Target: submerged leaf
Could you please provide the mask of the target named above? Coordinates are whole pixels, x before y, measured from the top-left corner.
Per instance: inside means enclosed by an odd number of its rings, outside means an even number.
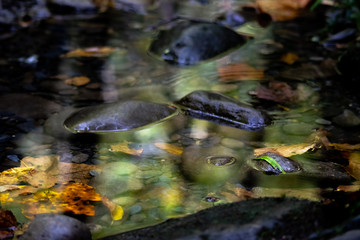
[[[301,144],[287,145],[275,147],[273,147],[259,148],[254,150],[254,155],[258,156],[267,152],[270,152],[279,154],[285,157],[289,157],[295,155],[297,155],[305,153],[310,150],[315,148],[316,147],[316,143],[303,143]]]
[[[110,150],[116,152],[121,152],[133,155],[140,156],[142,154],[143,150],[143,148],[138,149],[130,148],[129,146],[130,142],[125,141],[123,142],[113,145],[110,146]]]
[[[90,82],[90,79],[88,77],[84,76],[79,76],[77,77],[69,78],[65,80],[65,83],[69,85],[80,86],[84,85]]]
[[[238,63],[232,65],[220,67],[218,68],[218,72],[220,79],[221,82],[239,81],[250,80],[260,80],[264,78],[264,70],[262,69],[256,69],[249,65],[244,63]]]
[[[106,56],[110,54],[116,50],[115,48],[107,47],[92,47],[90,48],[80,49],[76,49],[67,53],[61,56],[65,58],[78,57],[102,57]]]
[[[159,142],[158,143],[154,143],[155,146],[163,150],[164,150],[169,153],[176,155],[181,155],[183,151],[183,148],[181,147],[176,146],[171,144]]]
[[[111,214],[112,219],[115,221],[121,220],[123,218],[124,212],[123,208],[119,205],[113,202],[105,196],[102,196],[101,199],[103,203],[109,210]]]
[[[80,110],[74,113],[68,118],[65,120],[64,124],[65,128],[72,132],[77,133],[87,132],[96,133],[120,131],[124,131],[141,128],[161,122],[176,115],[178,111],[173,107],[165,104],[161,104],[141,101],[123,101],[119,102],[88,107]]]
[[[271,123],[270,117],[265,112],[255,109],[249,105],[215,92],[205,91],[194,91],[174,103],[182,106],[184,112],[192,117],[202,119],[237,128],[254,131],[262,130],[263,128]]]

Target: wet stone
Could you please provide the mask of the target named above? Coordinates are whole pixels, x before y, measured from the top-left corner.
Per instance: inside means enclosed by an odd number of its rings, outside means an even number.
[[[19,238],[22,240],[46,240],[50,239],[55,240],[61,240],[65,239],[70,240],[90,240],[92,239],[90,231],[85,224],[74,218],[68,217],[68,216],[50,213],[51,214],[41,214],[36,216],[34,220],[30,223],[29,227],[25,233]]]
[[[181,106],[184,112],[188,115],[192,117],[210,121],[220,124],[241,129],[252,131],[259,131],[270,124],[271,124],[271,117],[265,112],[254,108],[250,105],[236,100],[216,92],[204,91],[198,90],[200,91],[195,91],[189,94],[177,101],[175,103]]]
[[[72,162],[75,163],[82,163],[87,161],[89,157],[88,154],[82,153],[81,153],[74,155],[72,158]]]
[[[345,109],[342,114],[339,115],[333,118],[333,122],[340,126],[345,127],[354,127],[360,125],[360,118],[353,112],[347,109]]]
[[[282,173],[281,169],[278,168],[273,166],[269,163],[261,158],[262,157],[269,157],[275,160],[280,166],[284,171],[286,173],[297,172],[301,170],[301,168],[300,164],[288,158],[286,158],[278,154],[270,152],[259,155],[255,159],[251,160],[250,165],[254,167],[257,170],[265,172],[267,174],[278,174]]]
[[[160,31],[156,39],[151,44],[149,51],[153,54],[172,64],[185,65],[192,65],[197,63],[200,61],[212,58],[231,49],[239,46],[245,43],[245,38],[230,29],[214,23],[189,21],[183,21],[171,29],[165,31]]]

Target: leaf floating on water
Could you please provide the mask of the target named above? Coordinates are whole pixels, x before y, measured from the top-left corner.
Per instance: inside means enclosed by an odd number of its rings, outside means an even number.
[[[256,69],[247,64],[243,63],[239,63],[235,64],[221,67],[218,68],[218,73],[221,82],[239,81],[252,80],[260,80],[264,78],[264,70],[260,69]]]
[[[67,53],[62,55],[61,57],[65,58],[78,57],[105,57],[117,50],[116,48],[106,47],[93,47],[89,48],[81,49],[76,49]]]
[[[271,123],[270,117],[264,112],[256,109],[247,104],[240,102],[235,99],[226,96],[215,92],[205,91],[195,91],[175,102],[175,103],[181,106],[185,114],[195,118],[202,119],[228,126],[253,131],[259,131]]]
[[[68,118],[65,120],[64,124],[65,128],[74,133],[81,133],[85,132],[98,133],[122,131],[125,131],[142,128],[159,123],[168,119],[176,115],[178,110],[173,107],[165,104],[161,104],[141,101],[121,101],[115,103],[105,104],[84,108],[74,113]]]
[[[343,143],[345,144],[333,143],[329,143],[329,146],[334,148],[335,150],[346,151],[355,151],[360,150],[360,144],[354,144],[354,145]]]
[[[82,86],[90,82],[90,79],[88,77],[84,76],[78,76],[80,77],[76,77],[70,78],[65,80],[65,83],[69,85],[80,86]]]
[[[159,142],[160,143],[154,143],[155,146],[163,150],[164,150],[169,153],[176,155],[181,155],[183,151],[183,148],[181,147],[176,146],[172,144]]]
[[[142,154],[143,150],[143,148],[136,149],[132,148],[129,147],[130,142],[126,141],[113,145],[110,146],[110,150],[116,152],[121,152],[126,153],[132,155],[140,156]]]

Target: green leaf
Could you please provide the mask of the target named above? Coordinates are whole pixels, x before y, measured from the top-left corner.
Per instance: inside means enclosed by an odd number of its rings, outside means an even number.
[[[256,160],[264,160],[270,164],[274,169],[278,169],[284,174],[286,173],[279,163],[274,159],[270,157],[266,156],[261,156],[255,159]]]

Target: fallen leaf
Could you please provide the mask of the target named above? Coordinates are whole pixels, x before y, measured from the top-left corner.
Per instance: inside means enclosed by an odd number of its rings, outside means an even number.
[[[16,167],[4,171],[0,173],[0,185],[15,185],[20,183],[21,182],[21,178],[34,172],[35,167]]]
[[[248,80],[260,80],[264,78],[264,70],[260,69],[256,69],[247,64],[243,63],[239,63],[230,65],[226,66],[220,67],[218,69],[218,74],[221,82],[239,81]]]
[[[348,158],[349,162],[348,166],[345,167],[346,171],[355,178],[355,179],[360,180],[360,152],[351,152]]]
[[[95,188],[82,183],[65,183],[58,187],[54,187],[50,189],[46,190],[39,191],[32,195],[26,198],[22,199],[21,203],[25,205],[22,209],[22,213],[28,218],[31,219],[37,214],[46,213],[70,213],[78,215],[82,215],[95,216],[95,209],[91,202],[96,201],[101,201],[101,196],[95,192]]]
[[[88,77],[84,76],[78,76],[80,77],[76,77],[70,78],[65,80],[65,83],[69,85],[80,86],[82,86],[90,82],[90,79]]]
[[[9,239],[13,237],[14,235],[14,231],[18,225],[16,218],[12,212],[8,210],[6,210],[0,209],[0,239]]]
[[[279,103],[286,104],[293,103],[297,101],[298,97],[297,91],[292,89],[287,83],[284,82],[270,81],[268,87],[266,87],[262,85],[258,85],[256,91],[257,98],[269,100]]]
[[[271,147],[259,148],[254,150],[254,155],[257,156],[263,154],[267,152],[272,152],[281,155],[285,157],[290,157],[294,155],[299,155],[307,152],[308,151],[313,149],[316,148],[316,143],[301,143],[303,144],[285,145],[286,146]]]
[[[281,61],[286,63],[290,65],[294,64],[295,62],[299,60],[299,59],[298,55],[294,54],[295,53],[287,52],[289,53],[285,53],[283,56],[282,54]]]
[[[176,146],[168,143],[164,143],[160,142],[158,143],[154,143],[155,146],[163,150],[164,150],[169,153],[176,155],[181,155],[183,151],[183,148],[181,147]]]
[[[64,54],[60,56],[66,58],[77,57],[105,57],[112,53],[116,50],[116,48],[106,47],[92,47],[90,48],[80,49],[76,49],[65,54]]]
[[[256,0],[257,6],[261,12],[269,14],[272,18],[273,20],[278,21],[284,21],[291,20],[297,17],[301,16],[304,11],[308,6],[312,0],[275,0],[277,1],[271,0]]]
[[[25,157],[21,160],[21,164],[20,167],[32,167],[37,170],[40,171],[46,171],[50,169],[54,164],[58,162],[60,157],[58,156],[54,156],[44,155],[46,156],[34,157]]]
[[[346,144],[333,143],[329,143],[328,146],[329,146],[335,149],[335,150],[344,151],[353,151],[360,150],[360,144],[355,144],[353,145],[345,143]]]
[[[121,220],[123,218],[124,212],[123,208],[119,205],[113,202],[105,196],[102,196],[101,199],[103,203],[109,210],[111,214],[111,216],[114,221]]]
[[[140,156],[142,154],[143,150],[143,148],[136,149],[132,148],[129,147],[130,142],[126,141],[113,145],[110,146],[110,151],[117,152],[121,152],[132,155]]]

